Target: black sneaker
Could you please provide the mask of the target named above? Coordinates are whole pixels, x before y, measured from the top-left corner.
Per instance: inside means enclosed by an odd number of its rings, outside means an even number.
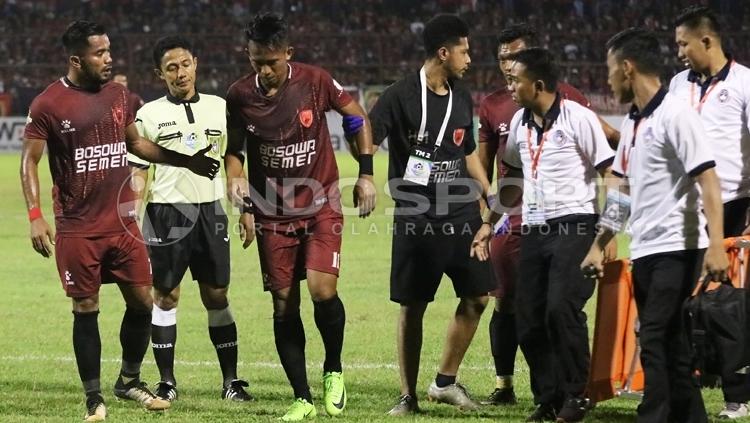
[[[589,404],[590,402],[588,398],[571,397],[566,400],[557,416],[556,423],[564,423],[579,422],[583,421],[587,411],[591,408]]]
[[[241,402],[254,401],[254,397],[243,388],[249,387],[249,383],[243,380],[236,379],[231,382],[229,387],[225,387],[222,392],[222,399],[236,401]]]
[[[178,393],[175,385],[169,382],[162,381],[157,384],[155,391],[155,395],[170,402],[172,402],[177,399]]]
[[[513,387],[508,388],[503,388],[505,389],[496,388],[485,400],[481,401],[481,405],[513,405],[517,404],[517,399],[515,395]]]
[[[525,421],[528,422],[545,422],[550,421],[555,422],[557,418],[556,409],[550,404],[539,404],[536,409]]]
[[[136,379],[127,384],[123,383],[121,378],[118,378],[113,390],[114,394],[117,398],[134,401],[142,405],[146,410],[153,411],[159,411],[168,409],[172,403],[155,395],[149,390],[147,384],[144,382]]]
[[[86,404],[87,412],[84,417],[84,421],[89,422],[100,422],[105,420],[107,414],[105,405],[103,397],[99,394],[95,394],[87,397]]]
[[[388,416],[395,417],[401,417],[421,412],[418,406],[417,398],[408,395],[403,395],[399,397],[397,404],[387,413]]]

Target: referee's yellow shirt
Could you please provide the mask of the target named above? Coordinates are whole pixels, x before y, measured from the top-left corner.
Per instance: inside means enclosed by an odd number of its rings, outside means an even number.
[[[227,136],[226,127],[225,100],[216,96],[196,93],[189,101],[181,100],[169,95],[145,104],[137,113],[135,122],[140,135],[168,149],[188,155],[192,155],[209,145],[213,146],[206,155],[221,161],[225,153]],[[154,177],[149,190],[148,201],[155,203],[206,203],[221,199],[225,191],[223,178],[218,177],[213,180],[199,176],[186,169],[155,163]],[[152,164],[129,153],[128,160],[132,166],[146,169]]]

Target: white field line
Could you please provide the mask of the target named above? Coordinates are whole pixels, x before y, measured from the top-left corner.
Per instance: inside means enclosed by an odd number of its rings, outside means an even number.
[[[18,355],[16,356],[0,356],[0,361],[7,362],[66,362],[74,363],[76,359],[72,356],[30,355]],[[344,368],[356,370],[397,370],[398,366],[393,363],[344,362]],[[279,362],[266,362],[262,361],[248,362],[239,361],[237,365],[258,368],[282,368]],[[208,366],[212,367],[217,366],[217,361],[197,361],[175,360],[175,364],[181,366],[194,366],[199,367]],[[461,369],[481,371],[494,371],[494,366],[486,365],[488,366],[462,366]],[[101,363],[112,363],[119,364],[121,360],[118,358],[102,358]],[[314,369],[322,367],[322,362],[316,363],[308,363],[306,367]],[[516,369],[516,373],[527,373],[528,369],[524,366]],[[154,360],[145,359],[144,364],[151,365],[155,364]]]

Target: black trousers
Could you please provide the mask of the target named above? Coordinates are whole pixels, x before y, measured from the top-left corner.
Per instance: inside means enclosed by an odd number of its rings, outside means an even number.
[[[594,280],[584,277],[580,269],[580,264],[588,251],[595,235],[596,215],[573,215],[552,221],[544,226],[523,228],[521,243],[520,274],[515,300],[518,338],[529,365],[535,403],[559,406],[568,397],[576,397],[584,394],[589,372],[590,356],[586,315],[582,310],[594,291]]]
[[[640,323],[641,362],[645,377],[644,397],[638,408],[637,423],[703,423],[708,421],[698,382],[692,373],[690,348],[682,316],[682,303],[689,297],[699,278],[705,250],[688,250],[655,254],[633,260],[634,292]]]
[[[742,198],[724,203],[724,237],[731,237],[740,236],[747,225],[747,212],[750,205],[750,198]],[[750,401],[750,375],[733,373],[721,375],[722,379],[722,391],[726,402],[744,403]]]

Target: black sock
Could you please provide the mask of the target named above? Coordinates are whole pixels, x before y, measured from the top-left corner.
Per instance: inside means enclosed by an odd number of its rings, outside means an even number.
[[[435,380],[436,385],[441,388],[452,384],[455,384],[456,380],[456,376],[450,376],[439,373],[437,373]]]
[[[514,369],[516,354],[518,347],[515,319],[515,314],[494,311],[491,320],[489,328],[490,334],[491,349],[494,361],[497,376],[510,376],[514,374]]]
[[[236,325],[233,321],[231,324],[220,326],[209,326],[209,336],[215,348],[222,373],[224,383],[224,387],[228,387],[232,380],[237,379],[238,344],[237,339],[237,330]]]
[[[133,381],[139,379],[141,364],[148,348],[151,332],[151,312],[141,312],[127,307],[122,320],[120,334],[120,341],[122,349],[122,357],[121,380],[126,385]]]
[[[98,317],[99,311],[84,313],[74,312],[73,335],[73,344],[79,375],[82,382],[85,393],[89,396],[101,393],[100,382],[101,342],[98,324]]]
[[[324,372],[342,372],[341,354],[343,343],[345,323],[346,318],[344,306],[337,294],[335,296],[327,300],[319,302],[314,302],[314,316],[316,325],[320,332],[325,348],[325,359],[323,367]]]
[[[276,348],[283,368],[293,389],[295,398],[303,398],[312,404],[312,399],[306,373],[305,348],[305,337],[303,323],[299,315],[281,317],[279,318],[274,317],[274,332]]]
[[[174,362],[175,348],[177,336],[177,325],[164,326],[160,326],[152,324],[152,348],[154,356],[160,375],[160,380],[171,383],[176,386],[176,380],[174,374]]]

